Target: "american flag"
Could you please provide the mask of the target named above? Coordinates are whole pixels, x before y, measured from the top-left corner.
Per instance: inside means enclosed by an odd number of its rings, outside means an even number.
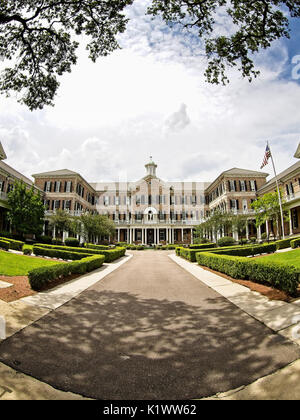
[[[264,157],[263,162],[260,169],[264,169],[262,168],[268,164],[268,161],[271,156],[271,152],[269,146],[270,145],[267,145]]]

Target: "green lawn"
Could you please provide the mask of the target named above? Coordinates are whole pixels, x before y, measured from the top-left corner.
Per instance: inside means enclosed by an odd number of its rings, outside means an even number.
[[[49,261],[44,259],[31,257],[20,255],[15,254],[3,251],[0,251],[0,275],[13,276],[26,276],[30,270],[36,268],[47,265],[51,265],[60,263],[62,262],[56,261]]]
[[[295,250],[286,252],[277,253],[259,258],[258,260],[262,260],[268,262],[276,262],[288,265],[296,266],[295,267],[300,269],[300,248]]]

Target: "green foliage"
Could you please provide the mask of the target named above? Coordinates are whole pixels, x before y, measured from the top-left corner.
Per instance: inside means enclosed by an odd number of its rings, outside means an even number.
[[[250,259],[243,257],[235,257],[224,255],[219,255],[207,252],[203,253],[198,253],[196,257],[199,265],[205,266],[230,276],[237,279],[244,279],[253,281],[264,284],[267,284],[291,294],[292,295],[296,293],[299,283],[299,271],[295,267],[277,263],[264,262],[263,258],[255,259]]]
[[[204,249],[215,248],[216,246],[216,244],[214,243],[203,243],[201,244],[194,244],[189,246],[190,249]]]
[[[35,269],[30,271],[28,275],[29,281],[32,289],[37,291],[41,290],[44,286],[48,285],[59,278],[67,277],[72,274],[83,274],[94,270],[101,267],[104,262],[104,256],[90,256],[85,258],[78,262],[66,263],[53,265],[49,267],[43,267]]]
[[[67,231],[71,228],[72,218],[68,212],[64,210],[59,209],[57,210],[56,210],[55,214],[51,215],[49,222],[50,222],[50,226],[55,227],[56,231]]]
[[[98,245],[87,243],[86,242],[84,246],[87,248],[92,249],[106,250],[110,249],[110,247],[105,245]],[[120,245],[121,247],[123,246],[121,245]]]
[[[218,243],[218,246],[221,247],[234,245],[236,241],[235,240],[234,238],[225,236],[221,238],[220,238],[217,243]]]
[[[239,71],[250,81],[259,75],[259,71],[255,69],[254,60],[255,53],[270,47],[274,41],[284,38],[289,38],[289,17],[300,17],[300,5],[298,1],[274,1],[268,0],[264,1],[256,0],[252,1],[244,0],[239,1],[213,0],[200,1],[196,0],[152,0],[152,4],[148,10],[148,14],[160,16],[173,29],[178,31],[178,23],[187,30],[196,30],[203,42],[208,62],[208,66],[205,73],[208,82],[217,84],[221,83],[226,84],[229,80],[226,74],[226,69],[238,66]],[[218,18],[221,14],[227,17],[225,21],[226,28],[220,32],[220,22]]]
[[[87,242],[91,242],[92,236],[96,237],[105,236],[114,236],[115,232],[115,225],[113,221],[106,216],[97,214],[92,214],[88,213],[80,216],[80,220],[82,224],[83,228],[83,234]]]
[[[23,254],[26,255],[30,255],[28,256],[32,255],[33,249],[34,248],[30,245],[24,245],[23,248]]]
[[[0,249],[2,249],[8,251],[9,249],[10,243],[7,241],[0,239]]]
[[[30,110],[41,108],[45,105],[53,105],[53,99],[59,86],[57,77],[71,71],[72,66],[78,61],[76,51],[79,45],[79,40],[87,42],[86,48],[92,61],[96,61],[98,57],[107,55],[118,48],[116,36],[125,30],[127,20],[122,12],[127,5],[131,4],[133,0],[117,0],[113,1],[91,0],[56,1],[50,0],[24,0],[22,1],[2,1],[0,8],[0,55],[2,59],[11,61],[10,66],[3,70],[0,80],[0,91],[9,95],[12,90],[21,94],[19,102],[26,104]]]
[[[22,250],[24,243],[25,242],[15,240],[10,238],[0,237],[0,240],[5,241],[7,241],[9,244],[9,248],[18,251],[22,251]]]
[[[294,249],[300,247],[300,237],[299,239],[295,239],[290,241],[291,247]]]
[[[41,243],[50,244],[52,243],[52,237],[50,236],[44,235],[39,236],[37,237],[37,241]]]
[[[22,237],[26,234],[32,234],[39,235],[42,233],[44,221],[44,213],[45,209],[40,194],[35,191],[33,187],[29,188],[23,181],[16,181],[13,190],[8,193],[8,206],[9,204],[8,218],[12,225],[13,229],[17,231]]]
[[[34,253],[37,255],[48,256],[54,258],[59,258],[69,260],[77,260],[90,255],[105,255],[105,262],[111,262],[125,255],[126,249],[120,247],[106,250],[100,249],[78,248],[63,246],[54,245],[36,244],[33,248]]]
[[[276,248],[277,250],[284,249],[291,247],[291,238],[288,238],[288,239],[276,241]],[[296,238],[292,239],[295,240],[300,239],[300,238]]]
[[[52,238],[51,243],[54,245],[59,245],[59,246],[63,244],[63,241],[61,239],[57,238]]]
[[[65,244],[66,246],[75,247],[79,247],[80,243],[78,239],[76,238],[75,238],[70,237],[65,239]]]

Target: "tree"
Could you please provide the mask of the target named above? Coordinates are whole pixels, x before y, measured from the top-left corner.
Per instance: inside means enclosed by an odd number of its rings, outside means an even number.
[[[240,239],[241,238],[242,239],[246,232],[246,226],[248,222],[248,215],[238,214],[237,215],[233,215],[231,221],[233,230],[237,232]]]
[[[251,204],[251,206],[255,213],[256,227],[258,227],[262,225],[268,221],[272,221],[276,223],[278,232],[280,231],[279,227],[280,223],[279,224],[280,216],[280,206],[277,192],[272,192],[265,194],[261,197],[260,197]],[[284,205],[284,201],[282,197],[282,191],[280,190],[281,200]],[[269,240],[269,235],[267,239]]]
[[[88,38],[86,47],[93,62],[101,56],[106,56],[119,47],[115,36],[125,31],[127,22],[123,12],[126,7],[132,4],[133,0],[0,0],[0,58],[10,61],[11,65],[3,70],[0,76],[0,92],[9,96],[11,92],[16,92],[20,95],[19,102],[26,104],[32,110],[41,108],[45,105],[53,105],[53,100],[59,86],[58,76],[71,71],[71,67],[77,63],[76,51],[79,45],[80,36]],[[243,76],[251,80],[259,74],[254,65],[253,54],[263,49],[269,48],[272,42],[283,37],[289,38],[289,17],[300,18],[300,1],[261,0],[152,0],[152,4],[148,9],[148,14],[155,16],[159,15],[170,26],[182,25],[186,30],[195,29],[203,42],[208,64],[205,74],[208,82],[225,84],[229,81],[226,72],[227,67],[239,66]],[[221,27],[220,18],[223,13],[229,21]]]
[[[16,181],[14,185],[13,190],[8,193],[8,206],[9,204],[8,218],[14,230],[23,237],[28,234],[40,235],[43,231],[45,207],[44,207],[40,193],[35,191],[33,187],[29,188],[23,181]]]
[[[49,223],[50,222],[51,227],[55,227],[56,231],[56,235],[58,231],[62,232],[67,231],[70,229],[72,222],[72,218],[69,213],[63,210],[59,209],[50,217]]]
[[[229,80],[225,73],[227,67],[234,67],[239,65],[243,76],[252,81],[253,77],[257,77],[259,73],[255,68],[253,60],[253,54],[263,49],[269,48],[272,42],[283,37],[290,38],[289,17],[300,18],[300,0],[294,1],[266,0],[183,0],[152,0],[152,5],[148,10],[148,14],[159,15],[169,25],[180,24],[187,29],[196,29],[200,38],[203,39],[206,55],[209,61],[205,74],[208,82],[217,84],[221,83],[226,84]],[[221,26],[222,18],[225,14],[228,19],[225,25]]]
[[[26,104],[30,110],[41,108],[45,105],[53,105],[53,99],[59,86],[57,77],[71,71],[71,66],[75,64],[77,60],[76,51],[79,45],[78,37],[82,35],[88,38],[87,48],[90,57],[94,62],[100,56],[105,56],[119,47],[115,36],[124,31],[126,27],[127,20],[122,12],[127,5],[132,4],[133,0],[13,0],[0,0],[0,59],[13,61],[10,67],[4,69],[0,77],[0,92],[4,93],[9,96],[10,92],[14,91],[21,94],[20,102]]]
[[[97,214],[85,213],[80,216],[80,220],[82,224],[83,230],[83,234],[87,242],[91,242],[93,237],[108,236],[113,236],[115,233],[115,224],[106,216]]]

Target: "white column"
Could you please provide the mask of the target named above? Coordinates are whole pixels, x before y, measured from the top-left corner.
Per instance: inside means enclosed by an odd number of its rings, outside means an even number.
[[[169,242],[169,231],[167,227],[166,229],[166,244],[170,243]]]
[[[268,238],[269,236],[269,228],[268,219],[266,222],[266,232]]]
[[[120,229],[118,229],[118,242],[120,242]]]
[[[183,244],[184,240],[184,230],[182,227],[181,232],[181,241]]]
[[[144,245],[144,228],[142,228],[142,245]]]
[[[246,227],[246,239],[249,240],[249,227],[248,222],[247,220]]]
[[[292,209],[290,209],[290,218],[289,222],[290,230],[290,235],[293,235],[293,229],[292,214]]]
[[[127,229],[127,244],[131,243],[130,242],[130,232],[128,227]]]
[[[260,242],[261,238],[261,226],[258,226],[257,231],[257,238]]]

